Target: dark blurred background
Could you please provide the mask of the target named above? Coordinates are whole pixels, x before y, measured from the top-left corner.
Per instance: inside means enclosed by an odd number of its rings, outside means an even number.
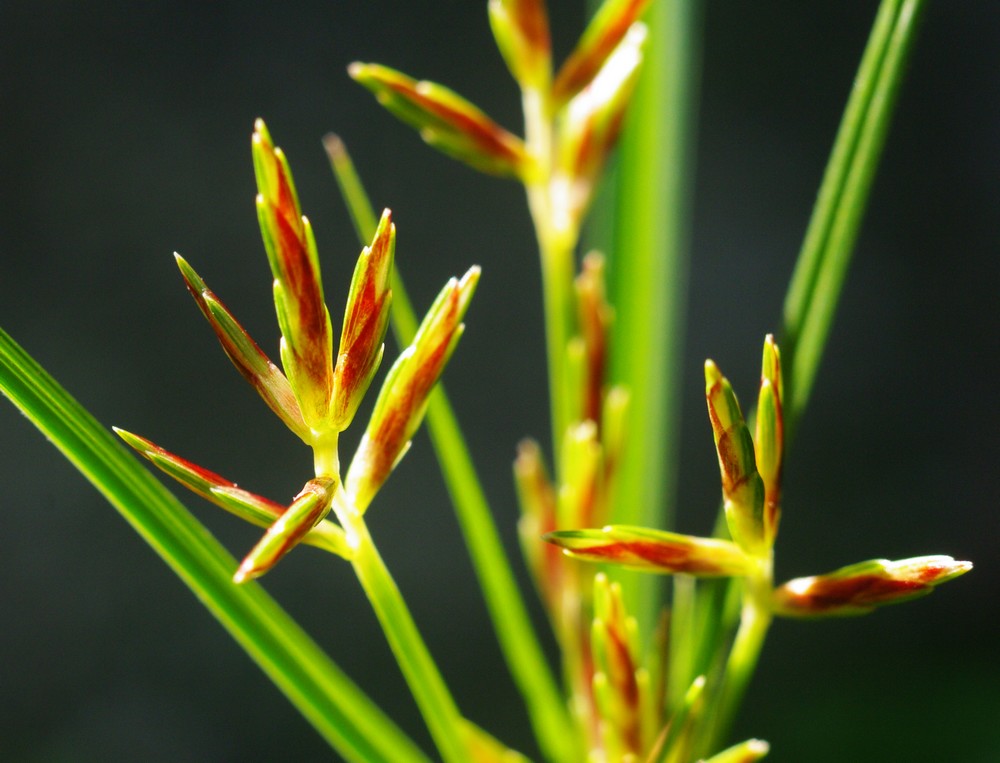
[[[519,97],[492,45],[483,1],[2,3],[0,7],[0,323],[107,425],[122,425],[274,499],[288,498],[309,475],[311,457],[232,371],[178,278],[170,252],[186,256],[270,353],[277,347],[269,278],[255,219],[249,141],[253,118],[262,115],[291,160],[304,209],[314,222],[335,323],[358,249],[319,141],[331,129],[346,139],[378,206],[392,206],[399,231],[397,257],[417,306],[426,306],[445,279],[478,262],[485,271],[463,341],[445,377],[506,540],[516,555],[510,462],[520,437],[547,434],[536,256],[521,190],[515,184],[480,176],[435,153],[380,109],[344,72],[352,59],[379,61],[449,85],[517,130]],[[777,564],[779,579],[825,571],[860,559],[945,553],[975,561],[976,571],[925,600],[852,621],[775,623],[736,733],[771,740],[773,761],[1000,760],[996,500],[1000,493],[997,403],[1000,188],[1000,4],[938,2],[927,12],[819,380],[791,457]],[[330,759],[330,750],[141,540],[24,418],[0,403],[0,759],[12,761],[250,761]],[[708,533],[718,498],[717,471],[702,399],[701,361],[713,356],[746,399],[754,394],[762,336],[778,327],[781,301],[876,3],[706,2],[692,265],[688,293],[678,527]],[[422,434],[370,513],[372,529],[465,713],[512,745],[534,754],[520,702],[501,662],[428,442]],[[347,564],[303,548],[263,583],[369,693],[423,743],[427,735]],[[258,532],[187,494],[182,498],[237,556],[252,546]],[[557,54],[564,55],[584,23],[582,1],[552,2]]]

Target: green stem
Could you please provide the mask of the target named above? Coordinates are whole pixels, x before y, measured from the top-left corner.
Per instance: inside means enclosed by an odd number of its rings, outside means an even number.
[[[501,649],[515,682],[525,701],[533,728],[543,751],[549,759],[569,763],[579,759],[574,738],[566,733],[570,720],[560,690],[543,653],[515,579],[460,427],[443,387],[439,384],[430,397],[427,415],[429,433],[479,581]],[[325,142],[335,174],[362,244],[372,238],[377,222],[372,206],[347,152],[340,140],[329,136]],[[418,323],[398,269],[394,267],[391,286],[393,294],[391,320],[400,347],[407,346],[415,333]]]
[[[0,388],[107,499],[160,556],[336,751],[348,761],[396,763],[428,759],[337,667],[280,607],[257,584],[234,585],[231,578],[237,563],[193,516],[155,479],[116,440],[5,333],[0,330]]]
[[[706,714],[708,747],[700,752],[706,753],[721,746],[725,741],[753,674],[772,618],[770,605],[772,582],[771,561],[761,565],[760,573],[745,579],[740,625],[729,654],[718,695],[715,701],[714,710]]]
[[[884,143],[923,6],[923,0],[884,0],[880,7],[834,145],[786,299],[784,313],[784,336],[781,346],[786,373],[785,432],[788,440],[807,404],[833,320]]]
[[[546,95],[536,90],[525,89],[522,98],[525,127],[525,146],[537,166],[534,177],[525,183],[529,210],[536,233],[540,256],[547,355],[552,435],[552,453],[558,453],[567,429],[575,417],[569,404],[573,397],[567,387],[566,352],[575,327],[573,293],[574,269],[574,252],[579,232],[568,211],[556,205],[552,191],[553,157],[553,127]]]
[[[461,735],[464,721],[424,642],[396,584],[377,550],[362,516],[349,501],[343,490],[338,489],[334,497],[333,508],[347,535],[348,544],[354,551],[352,562],[359,581],[370,601],[386,637],[440,753],[445,763],[467,763],[469,753]]]

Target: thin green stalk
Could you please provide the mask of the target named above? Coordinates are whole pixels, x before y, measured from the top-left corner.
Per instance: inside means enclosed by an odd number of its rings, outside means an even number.
[[[785,303],[782,351],[787,373],[785,416],[786,439],[790,437],[807,403],[835,313],[886,136],[923,6],[923,0],[886,0],[881,4],[832,152]]]
[[[566,361],[568,344],[574,333],[573,281],[575,276],[574,255],[578,232],[567,211],[555,208],[551,191],[552,165],[552,121],[547,97],[538,90],[524,89],[522,99],[524,116],[526,149],[536,162],[537,170],[534,178],[525,184],[529,210],[536,233],[540,256],[548,369],[552,452],[559,453],[564,436],[573,419],[570,403],[572,396],[568,387]]]
[[[827,339],[882,149],[923,5],[923,0],[883,0],[875,19],[836,138],[785,301],[784,334],[781,346],[785,378],[785,450],[806,406]],[[722,648],[722,641],[733,625],[724,621],[714,640],[714,652]],[[734,712],[738,700],[729,702]],[[725,620],[736,618],[736,609]],[[752,628],[751,633],[742,640],[756,636]],[[743,680],[750,680],[748,670]]]
[[[155,550],[336,751],[349,761],[397,763],[428,760],[419,749],[355,686],[258,584],[234,585],[231,578],[237,564],[200,523],[93,418],[2,330],[0,330],[0,389],[43,432]]]
[[[630,388],[629,445],[621,466],[614,518],[616,523],[666,528],[670,525],[668,510],[675,488],[679,418],[680,363],[690,238],[694,132],[699,79],[700,4],[695,0],[653,3],[647,18],[650,34],[645,59],[621,144],[617,183],[613,246],[609,259],[611,301],[616,311],[612,342],[612,379]],[[636,579],[637,600],[629,602],[630,611],[640,613],[642,630],[647,633],[655,622],[660,582],[654,575]]]
[[[463,719],[428,649],[396,584],[378,551],[361,514],[347,502],[343,490],[338,490],[334,497],[333,508],[348,537],[348,543],[354,551],[352,563],[359,580],[373,607],[392,650],[442,757],[446,763],[467,763],[469,752],[462,738]]]
[[[753,674],[772,618],[770,603],[772,584],[771,564],[769,560],[759,574],[743,580],[744,590],[740,624],[727,660],[718,694],[706,717],[706,735],[702,738],[708,741],[707,747],[699,752],[705,754],[720,747],[725,741]]]
[[[524,698],[535,734],[543,751],[549,759],[569,763],[578,759],[575,740],[566,731],[571,725],[560,690],[543,653],[504,550],[486,498],[456,417],[441,384],[430,397],[427,415],[429,433],[487,605],[496,634],[514,681]],[[374,234],[376,220],[372,206],[347,152],[339,138],[329,136],[325,142],[334,172],[361,242],[368,242]],[[393,330],[401,347],[408,345],[417,328],[417,320],[398,270],[394,265],[392,279],[393,301],[391,311]]]

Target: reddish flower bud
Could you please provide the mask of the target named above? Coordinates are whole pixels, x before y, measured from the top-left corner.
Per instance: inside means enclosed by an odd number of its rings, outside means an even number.
[[[743,576],[751,570],[753,560],[734,543],[718,539],[697,537],[638,527],[618,525],[600,529],[562,530],[546,534],[543,539],[562,548],[567,555],[587,561],[614,564],[627,568],[664,574],[688,574],[706,577]]]
[[[408,447],[411,439],[423,418],[429,396],[465,328],[461,322],[479,278],[479,267],[472,267],[460,281],[452,278],[440,293],[425,317],[412,342],[403,352],[390,370],[383,384],[368,426],[348,471],[344,485],[357,510],[363,512]]]
[[[503,176],[524,178],[528,174],[531,164],[521,140],[498,125],[470,102],[441,85],[426,81],[418,81],[385,66],[355,62],[348,69],[350,76],[374,93],[380,104],[402,121],[416,128],[428,144],[480,171]]]
[[[332,332],[329,314],[324,301],[316,246],[309,221],[302,216],[289,167],[281,149],[274,146],[262,120],[257,119],[252,140],[254,164],[258,188],[256,203],[262,235],[274,278],[274,296],[278,320],[282,335],[281,348],[282,362],[306,424],[314,430],[324,431],[330,428],[327,420],[333,388]]]
[[[906,601],[930,593],[935,586],[968,572],[972,567],[971,562],[957,561],[948,556],[927,556],[895,561],[880,559],[858,563],[823,575],[794,579],[774,590],[773,606],[776,614],[792,617],[840,616],[864,614],[878,606]]]
[[[384,347],[383,342],[388,325],[391,294],[389,287],[395,244],[395,230],[389,210],[385,210],[370,246],[364,248],[357,262],[349,293],[334,373],[334,386],[331,422],[335,429],[342,431],[348,427],[380,363]]]

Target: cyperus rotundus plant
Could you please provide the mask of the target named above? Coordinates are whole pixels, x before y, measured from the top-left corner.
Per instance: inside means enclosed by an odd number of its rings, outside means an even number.
[[[433,146],[475,169],[523,184],[539,247],[551,406],[549,450],[530,438],[519,445],[513,471],[523,510],[519,530],[523,552],[559,645],[558,671],[545,658],[448,400],[435,386],[460,336],[479,269],[447,283],[418,327],[394,261],[396,233],[388,210],[377,220],[342,142],[330,136],[326,146],[364,248],[355,267],[338,341],[325,300],[315,237],[302,212],[287,160],[259,120],[251,137],[259,222],[270,267],[280,335],[279,369],[186,261],[176,256],[183,280],[231,361],[292,433],[313,451],[313,468],[289,503],[263,498],[132,433],[116,430],[128,444],[183,486],[265,531],[240,564],[232,564],[179,505],[116,447],[111,439],[5,335],[0,335],[0,380],[5,392],[65,451],[171,564],[346,760],[426,760],[424,753],[269,603],[254,581],[302,543],[324,549],[353,565],[443,760],[489,762],[524,758],[462,716],[369,532],[364,515],[426,418],[511,676],[522,694],[542,758],[553,761],[752,761],[767,754],[768,744],[754,739],[730,746],[729,730],[772,619],[852,615],[924,594],[972,567],[942,555],[866,562],[774,586],[773,551],[781,514],[784,455],[810,392],[922,2],[882,2],[790,290],[780,342],[767,336],[755,414],[745,417],[729,383],[711,360],[705,364],[706,397],[722,484],[721,520],[714,538],[675,533],[667,527],[655,481],[657,438],[665,439],[656,349],[662,347],[664,253],[636,242],[667,240],[675,257],[684,228],[641,213],[672,198],[670,190],[647,186],[626,194],[653,167],[662,174],[663,145],[644,145],[638,167],[632,153],[645,128],[677,158],[685,141],[683,45],[668,74],[679,127],[666,130],[648,110],[673,25],[684,28],[684,3],[605,0],[563,64],[554,68],[547,10],[541,0],[490,0],[489,21],[499,49],[523,96],[524,137],[516,136],[458,93],[377,64],[351,64],[349,74]],[[619,169],[619,192],[633,200],[614,249],[575,258],[587,218],[618,139],[631,117],[633,133]],[[338,447],[378,372],[390,322],[403,349],[382,381],[365,431],[345,473]],[[650,575],[620,575],[621,568],[676,576],[671,596],[664,596]]]

